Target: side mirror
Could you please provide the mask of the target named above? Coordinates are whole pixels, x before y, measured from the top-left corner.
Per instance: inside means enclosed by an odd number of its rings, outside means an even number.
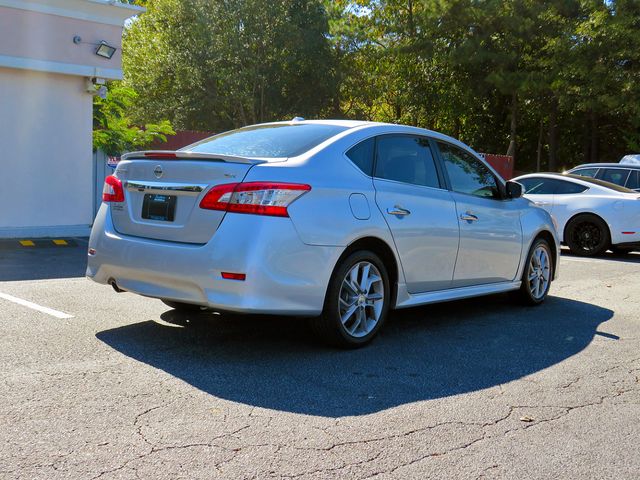
[[[523,195],[523,185],[515,181],[506,181],[506,189],[507,197],[512,199],[519,198]]]

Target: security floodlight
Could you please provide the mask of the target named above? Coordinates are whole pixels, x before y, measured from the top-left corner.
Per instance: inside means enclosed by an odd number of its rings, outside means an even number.
[[[116,48],[111,46],[104,41],[102,41],[99,45],[95,52],[96,55],[109,59],[111,59],[114,54],[116,50]]]

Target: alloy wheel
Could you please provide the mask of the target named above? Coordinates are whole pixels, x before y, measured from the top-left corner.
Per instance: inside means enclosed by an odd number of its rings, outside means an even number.
[[[549,251],[542,245],[538,245],[531,256],[529,263],[527,279],[529,283],[529,289],[533,298],[539,300],[545,295],[550,281],[551,269]]]
[[[376,266],[367,261],[362,261],[355,264],[348,272],[344,278],[339,293],[338,313],[345,331],[351,336],[358,338],[366,336],[376,327],[382,314],[384,303],[384,284],[380,273]]]

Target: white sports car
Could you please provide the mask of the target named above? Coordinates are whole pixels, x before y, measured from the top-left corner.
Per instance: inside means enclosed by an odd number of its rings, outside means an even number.
[[[556,219],[559,239],[569,247],[572,253],[584,256],[600,255],[608,249],[616,253],[627,253],[640,247],[640,194],[632,190],[601,180],[569,174],[547,173],[535,173],[521,176],[513,179],[524,186],[524,196],[549,212]]]

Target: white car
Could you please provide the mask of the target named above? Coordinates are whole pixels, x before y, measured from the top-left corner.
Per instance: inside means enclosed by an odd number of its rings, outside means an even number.
[[[559,239],[569,247],[572,253],[584,256],[600,255],[608,249],[616,253],[627,253],[640,247],[640,194],[624,187],[596,179],[569,174],[547,173],[535,173],[521,176],[513,179],[524,186],[524,196],[549,212],[556,219]]]

